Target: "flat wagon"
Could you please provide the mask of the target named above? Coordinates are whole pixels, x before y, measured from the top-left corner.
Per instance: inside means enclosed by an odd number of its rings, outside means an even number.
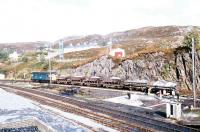
[[[103,87],[108,88],[119,88],[117,89],[123,88],[123,80],[122,82],[121,78],[117,77],[110,77],[112,78],[108,78],[103,81]]]
[[[59,84],[65,84],[70,85],[71,83],[71,77],[69,76],[60,76],[59,78],[58,76],[56,83]]]
[[[76,85],[83,86],[84,84],[85,77],[83,76],[74,76],[72,77],[71,78],[71,83],[72,85]]]
[[[128,80],[124,81],[124,87],[125,89],[134,90],[138,90],[143,91],[147,89],[147,85],[148,81],[146,80],[140,80],[136,79],[134,80]]]
[[[102,85],[102,78],[97,76],[93,76],[88,78],[84,81],[84,85],[89,86],[101,87]]]

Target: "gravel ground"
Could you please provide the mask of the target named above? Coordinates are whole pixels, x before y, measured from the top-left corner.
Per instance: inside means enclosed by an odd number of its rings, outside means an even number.
[[[138,111],[142,114],[149,113],[155,117],[162,118],[165,116],[165,111],[166,107],[165,104],[167,100],[167,103],[170,99],[171,98],[168,99],[164,98],[163,100],[159,100],[159,98],[153,95],[149,96],[143,94],[145,93],[137,92],[132,92],[130,93],[135,94],[138,96],[137,99],[140,95],[140,100],[142,101],[142,105],[138,107],[134,106],[131,106],[118,103],[114,103],[104,100],[107,99],[123,96],[122,97],[127,95],[127,92],[122,91],[118,91],[106,89],[102,89],[86,88],[81,88],[79,94],[71,95],[69,95],[73,98],[81,99],[87,101],[97,101],[95,102],[104,106],[108,106],[113,108],[116,109],[126,112],[135,113],[133,112]],[[47,84],[28,84],[26,85],[18,83],[16,84],[19,86],[31,87],[40,88],[40,90],[42,90],[54,93],[56,93],[54,89],[43,89],[47,87]],[[182,99],[182,107],[188,106],[192,104],[190,103],[193,101],[186,99]],[[194,116],[194,114],[182,113],[185,115],[184,118],[193,119],[192,116]],[[195,119],[199,119],[200,119],[199,117],[195,117]],[[59,87],[57,86],[56,86],[57,88]],[[196,114],[195,114],[196,116],[198,115]],[[63,86],[66,87],[68,86]]]

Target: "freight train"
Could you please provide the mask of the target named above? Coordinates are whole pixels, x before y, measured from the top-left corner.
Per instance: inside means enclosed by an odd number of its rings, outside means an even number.
[[[162,90],[164,89],[168,91],[176,90],[176,83],[169,82],[165,81],[158,81],[153,83],[143,79],[129,80],[122,80],[121,78],[117,77],[104,78],[96,76],[87,77],[83,76],[59,76],[55,73],[57,72],[51,72],[51,76],[50,73],[48,72],[32,72],[32,76],[31,80],[34,82],[49,82],[51,77],[52,83],[59,84],[71,85],[86,86],[101,87],[108,88],[121,89],[138,90],[147,92],[148,89],[150,89],[155,92],[160,90],[161,88]]]

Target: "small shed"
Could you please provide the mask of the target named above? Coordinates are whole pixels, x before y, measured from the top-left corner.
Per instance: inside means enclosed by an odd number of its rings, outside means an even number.
[[[182,112],[181,107],[181,103],[179,102],[174,102],[172,101],[166,104],[166,117],[169,118],[173,118],[179,120],[180,119],[182,115],[181,116]]]
[[[125,57],[125,50],[120,48],[115,48],[117,49],[112,49],[109,54],[110,56],[115,57]]]

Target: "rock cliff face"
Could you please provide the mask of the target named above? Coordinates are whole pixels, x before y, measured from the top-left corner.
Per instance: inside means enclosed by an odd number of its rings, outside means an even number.
[[[82,75],[89,76],[94,75],[94,70],[96,74],[96,75],[104,77],[115,76],[119,77],[123,79],[136,79],[141,78],[149,80],[162,79],[172,81],[179,81],[182,88],[191,89],[192,79],[192,57],[191,53],[187,52],[183,49],[177,49],[170,55],[165,55],[164,53],[160,52],[144,54],[139,58],[131,60],[126,60],[119,63],[114,63],[110,57],[104,56],[92,62],[82,66],[75,69],[69,69],[62,72],[64,72],[73,75]],[[198,88],[200,81],[200,76],[199,72],[200,66],[200,59],[199,52],[197,52],[195,62],[196,60],[196,72],[197,80],[196,78],[197,86]]]
[[[112,60],[109,56],[104,56],[92,62],[74,69],[63,70],[61,74],[81,75],[88,76],[95,75],[105,77],[115,76],[119,77],[123,79],[137,79],[141,78],[153,81],[158,79],[162,79],[172,81],[179,81],[182,88],[191,89],[192,79],[192,56],[186,47],[183,47],[182,40],[183,42],[184,36],[192,29],[188,26],[164,26],[162,27],[147,27],[120,32],[113,33],[103,36],[97,35],[93,35],[85,37],[80,38],[76,40],[65,41],[65,45],[73,44],[71,45],[83,44],[93,42],[100,44],[105,43],[107,44],[111,39],[114,46],[121,46],[126,52],[126,57],[132,59],[128,59],[121,61]],[[200,75],[198,69],[200,69],[200,59],[198,51],[196,59],[196,65],[197,79],[196,77],[197,86],[199,86],[200,80]],[[162,49],[174,49],[168,53],[162,50],[156,50],[155,51],[156,47]],[[193,27],[196,31],[200,32],[200,27]],[[134,57],[134,53],[139,54],[137,57]],[[145,52],[140,52],[145,50]]]

